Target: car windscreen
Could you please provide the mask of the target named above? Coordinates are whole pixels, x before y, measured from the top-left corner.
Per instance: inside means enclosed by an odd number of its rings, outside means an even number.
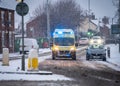
[[[92,45],[88,47],[91,49],[103,49],[105,47],[102,45]]]
[[[79,40],[87,40],[87,38],[82,38]]]

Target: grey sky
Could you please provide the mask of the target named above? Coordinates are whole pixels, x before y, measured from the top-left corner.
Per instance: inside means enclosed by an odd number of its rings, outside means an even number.
[[[96,16],[96,18],[102,18],[103,16],[107,16],[112,18],[114,16],[115,12],[117,9],[114,5],[113,7],[112,0],[90,0],[90,7],[92,11]],[[28,4],[30,11],[29,10],[29,14],[26,15],[25,18],[26,22],[29,18],[29,17],[33,15],[33,12],[35,9],[36,8],[40,5],[42,5],[46,3],[46,0],[26,0],[24,1]],[[4,5],[5,5],[9,7],[7,8],[11,7],[15,9],[16,4],[17,4],[16,0],[1,0],[5,2]],[[75,0],[77,3],[81,5],[81,6],[84,10],[88,10],[88,0]],[[21,17],[20,16],[16,16],[16,17],[15,21],[18,22],[20,21]],[[48,0],[51,1],[53,4],[53,2],[58,1],[60,0]],[[1,5],[2,7],[3,3],[1,4],[0,2],[0,7]]]
[[[95,14],[97,18],[100,18],[104,16],[113,17],[115,13],[116,9],[115,6],[113,6],[112,0],[90,0],[90,8],[93,13],[94,11],[94,15]],[[88,10],[88,0],[76,0],[79,4],[80,2],[81,7],[82,7]]]
[[[90,6],[91,12],[93,12],[96,16],[96,18],[101,18],[105,16],[107,16],[111,18],[114,17],[115,13],[117,9],[115,6],[113,6],[112,0],[90,0]],[[40,3],[41,5],[45,4],[46,0],[26,0],[26,1],[30,6],[31,10],[30,15],[32,15],[32,11],[37,7],[38,7]],[[75,0],[78,5],[79,3],[84,10],[88,10],[88,0]],[[48,0],[51,1],[53,4],[53,2],[58,1],[60,0]]]

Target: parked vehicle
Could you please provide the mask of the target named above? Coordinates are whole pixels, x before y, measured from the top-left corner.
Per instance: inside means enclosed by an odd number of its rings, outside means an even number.
[[[37,44],[37,40],[33,38],[24,38],[24,53],[29,52],[29,50],[33,48],[38,50],[39,49],[39,45]],[[20,46],[19,51],[20,49],[20,55],[22,52],[22,38],[20,41]]]
[[[85,45],[89,44],[89,39],[86,37],[82,37],[84,38],[80,38],[79,43],[79,45]]]
[[[101,60],[106,61],[106,48],[105,50],[104,45],[90,45],[86,50],[86,60],[93,59],[103,59]]]

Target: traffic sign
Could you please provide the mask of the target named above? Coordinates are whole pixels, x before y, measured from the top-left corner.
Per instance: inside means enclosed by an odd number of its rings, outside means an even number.
[[[20,16],[24,16],[28,13],[29,9],[28,5],[26,3],[22,2],[21,2],[19,3],[18,3],[16,7],[16,11]]]
[[[111,25],[111,33],[114,34],[120,34],[120,25],[118,24],[113,24],[115,25]]]

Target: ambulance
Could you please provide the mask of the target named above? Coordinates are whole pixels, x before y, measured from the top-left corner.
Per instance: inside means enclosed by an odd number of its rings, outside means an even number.
[[[72,29],[55,29],[55,30],[53,34],[53,40],[51,49],[52,51],[52,58],[54,61],[57,57],[60,58],[73,58],[71,59],[76,60],[76,52],[75,39],[75,35]]]

